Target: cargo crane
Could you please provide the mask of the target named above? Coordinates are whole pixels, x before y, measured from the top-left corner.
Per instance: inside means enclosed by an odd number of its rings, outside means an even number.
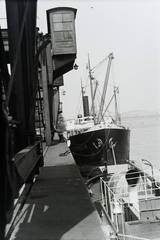
[[[1,138],[1,143],[2,155],[0,172],[0,239],[5,239],[5,228],[12,218],[14,206],[14,201],[19,195],[19,191],[24,184],[33,183],[34,176],[39,173],[39,168],[43,166],[43,155],[42,138],[36,134],[37,123],[40,128],[43,126],[45,130],[45,135],[46,145],[50,146],[52,138],[53,126],[56,122],[58,117],[60,100],[59,97],[59,87],[63,85],[63,74],[73,69],[74,63],[76,56],[76,43],[74,22],[76,14],[76,9],[61,7],[47,10],[47,15],[48,33],[44,35],[39,32],[36,26],[37,0],[27,1],[13,0],[15,1],[6,0],[6,8],[8,29],[0,29],[0,68],[1,90],[1,127],[2,131]],[[70,27],[66,32],[65,26],[62,30],[53,27],[57,24],[56,19],[57,12],[59,14],[62,24],[65,24],[65,14],[67,14]],[[7,64],[11,65],[11,73],[8,72]],[[57,38],[57,30],[60,33]]]

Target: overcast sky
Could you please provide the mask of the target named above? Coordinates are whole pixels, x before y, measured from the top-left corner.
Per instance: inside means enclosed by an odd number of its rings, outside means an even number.
[[[38,0],[37,25],[43,33],[47,32],[46,10],[51,8],[63,6],[66,7],[72,7],[77,9],[77,13],[75,21],[77,45],[77,57],[76,62],[79,67],[77,71],[73,70],[64,75],[64,86],[60,88],[66,90],[66,95],[60,96],[63,103],[64,116],[67,118],[75,117],[79,105],[81,80],[85,85],[87,77],[86,70],[87,57],[89,52],[92,68],[106,57],[109,53],[113,52],[114,56],[113,65],[111,75],[114,79],[114,83],[120,88],[119,98],[120,112],[136,110],[145,110],[152,111],[160,109],[160,1],[158,0],[100,0],[74,0],[70,1],[66,0],[50,1]],[[0,5],[0,17],[4,18],[4,12],[2,9],[3,2],[1,0]],[[4,19],[0,19],[2,28],[4,24]]]

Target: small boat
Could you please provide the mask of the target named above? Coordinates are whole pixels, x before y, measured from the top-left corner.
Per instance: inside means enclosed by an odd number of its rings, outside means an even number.
[[[92,85],[93,83],[92,71],[90,67],[90,61],[88,61],[90,82],[91,88],[92,110],[91,115],[91,124],[89,128],[84,130],[83,126],[87,126],[87,124],[81,125],[83,131],[80,131],[80,125],[76,124],[74,134],[70,134],[69,138],[70,144],[69,148],[79,168],[81,173],[84,174],[88,172],[92,169],[100,166],[104,166],[107,161],[107,165],[120,164],[118,165],[124,164],[126,159],[129,159],[130,145],[130,130],[127,128],[121,125],[120,116],[117,110],[116,95],[118,91],[118,88],[114,87],[114,93],[106,108],[104,111],[105,100],[111,64],[113,57],[113,52],[107,56],[108,61],[108,65],[104,84],[103,88],[103,92],[101,98],[101,102],[99,108],[99,110],[96,115],[94,104],[94,100],[95,98]],[[113,99],[115,99],[115,120],[110,116],[105,116],[106,111],[107,111],[110,104]]]
[[[104,172],[104,176],[100,178],[100,187],[99,196],[101,193],[101,211],[100,215],[104,224],[109,231],[110,239],[129,240],[133,240],[140,239],[138,240],[160,239],[160,175],[159,170],[153,167],[151,163],[147,160],[144,160],[144,163],[150,167],[146,169],[143,164],[140,164],[135,161],[127,161],[127,168],[120,171],[114,170],[114,172],[109,172],[106,167],[101,171]],[[93,193],[95,191],[92,189]]]

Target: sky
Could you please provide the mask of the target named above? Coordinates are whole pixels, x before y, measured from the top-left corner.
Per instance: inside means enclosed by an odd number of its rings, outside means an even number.
[[[61,100],[63,103],[64,118],[74,118],[78,113],[80,105],[81,93],[81,80],[84,86],[87,80],[88,72],[86,65],[88,61],[88,53],[90,58],[92,68],[100,62],[113,51],[114,58],[112,64],[107,94],[114,89],[112,85],[119,86],[119,108],[120,112],[138,110],[155,111],[160,109],[160,13],[160,0],[69,0],[39,0],[37,8],[37,25],[43,33],[47,33],[47,29],[46,10],[56,7],[69,7],[76,8],[77,12],[75,21],[77,50],[77,57],[75,62],[79,67],[77,71],[72,70],[64,75],[64,86],[60,88],[61,96]],[[0,21],[1,27],[5,27],[5,19],[5,12],[3,11],[4,1],[0,0]],[[96,78],[99,82],[99,88],[102,89],[104,79],[102,77]],[[65,95],[62,94],[63,90],[67,91]],[[107,69],[107,61],[106,66]]]

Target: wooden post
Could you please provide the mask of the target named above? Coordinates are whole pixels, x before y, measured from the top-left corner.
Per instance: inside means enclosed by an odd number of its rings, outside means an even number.
[[[51,145],[51,135],[50,118],[49,105],[48,88],[46,66],[46,49],[44,49],[41,54],[41,63],[42,79],[43,95],[44,112],[45,122],[45,131],[46,145],[49,146]]]

